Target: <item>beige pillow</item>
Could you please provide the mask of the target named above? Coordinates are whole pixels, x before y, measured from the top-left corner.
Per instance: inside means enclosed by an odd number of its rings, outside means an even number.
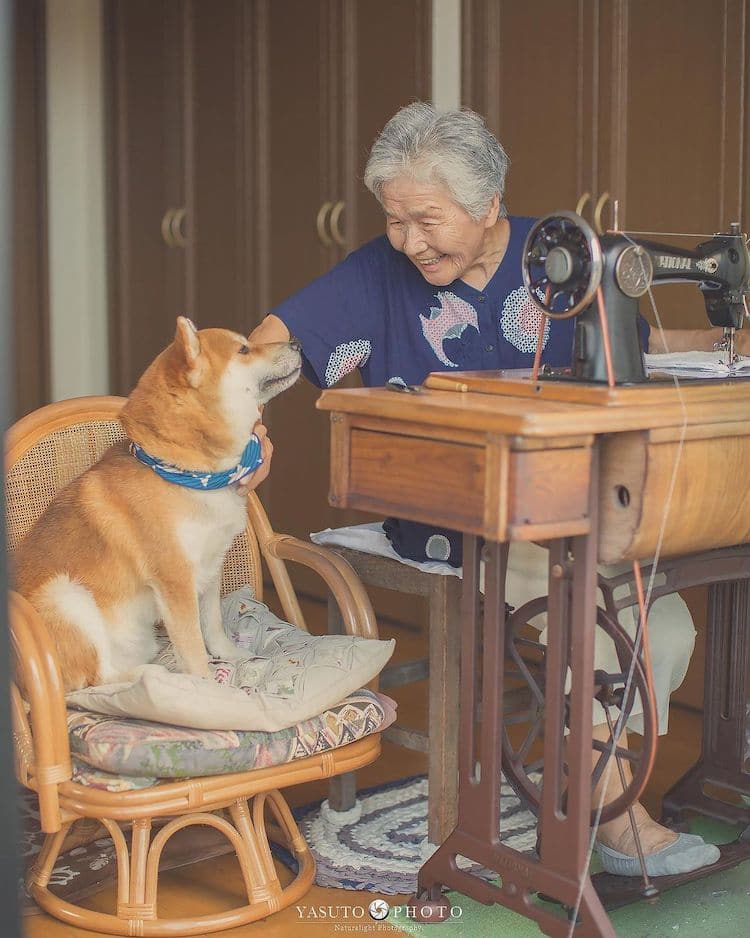
[[[393,653],[395,642],[344,636],[314,636],[276,617],[265,605],[254,600],[248,587],[223,598],[222,609],[226,631],[243,653],[236,661],[211,660],[215,681],[177,672],[172,647],[166,643],[153,664],[145,666],[136,682],[92,687],[66,695],[69,706],[112,715],[131,717],[202,729],[274,731],[287,728],[324,712],[373,679],[381,671]]]

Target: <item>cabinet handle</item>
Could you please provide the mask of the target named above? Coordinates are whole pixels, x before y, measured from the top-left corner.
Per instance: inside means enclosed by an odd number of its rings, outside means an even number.
[[[602,225],[602,214],[604,207],[610,200],[610,196],[609,192],[603,192],[600,196],[596,204],[594,212],[594,227],[598,235],[604,235],[604,229]]]
[[[581,215],[583,210],[586,205],[591,199],[591,193],[587,191],[582,193],[579,199],[576,204],[575,209],[575,214]]]
[[[176,243],[174,240],[172,230],[172,223],[175,211],[173,208],[168,208],[165,212],[161,221],[161,234],[164,242],[170,247],[176,247]]]
[[[345,201],[338,201],[333,208],[330,218],[330,228],[334,239],[339,246],[345,247],[346,242],[343,234],[339,226],[339,220],[345,206]]]
[[[170,224],[170,231],[175,245],[182,248],[186,247],[186,236],[182,224],[187,213],[184,207],[174,211]]]
[[[330,201],[326,201],[321,206],[317,214],[316,220],[316,224],[318,236],[323,246],[328,247],[332,246],[333,242],[325,229],[325,218],[334,204]]]

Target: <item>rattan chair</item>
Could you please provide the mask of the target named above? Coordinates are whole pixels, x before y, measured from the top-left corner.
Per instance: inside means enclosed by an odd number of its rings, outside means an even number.
[[[372,762],[380,753],[379,733],[321,753],[283,764],[233,774],[159,781],[150,788],[117,792],[95,789],[73,780],[64,695],[52,641],[32,606],[23,597],[10,592],[10,630],[20,685],[28,689],[25,701],[15,684],[11,686],[17,776],[22,784],[38,792],[42,832],[46,834],[44,846],[26,881],[31,894],[45,911],[71,925],[121,935],[187,935],[204,934],[249,923],[298,901],[313,883],[314,861],[279,788],[349,772]],[[111,444],[125,437],[117,415],[125,399],[113,397],[87,397],[49,405],[20,420],[9,431],[6,443],[6,489],[9,550],[13,550],[59,490],[96,461]],[[376,620],[364,589],[346,562],[325,549],[274,532],[258,499],[252,492],[248,499],[248,528],[234,543],[224,567],[223,592],[251,583],[257,597],[262,598],[262,557],[266,563],[287,619],[300,627],[306,626],[286,568],[286,560],[305,564],[321,575],[339,604],[347,633],[377,638]],[[233,910],[181,919],[159,918],[157,908],[159,860],[166,841],[176,831],[193,824],[210,826],[224,833],[238,854],[248,903]],[[70,828],[77,821],[90,826],[99,821],[113,838],[118,866],[115,914],[98,913],[62,900],[48,889],[50,875]],[[274,867],[268,839],[278,841],[294,853],[300,866],[295,878],[283,889]],[[123,833],[123,826],[131,828],[130,844]],[[162,827],[151,829],[157,817]]]

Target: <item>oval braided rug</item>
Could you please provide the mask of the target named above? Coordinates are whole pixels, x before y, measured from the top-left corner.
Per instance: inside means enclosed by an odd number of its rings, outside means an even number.
[[[327,802],[296,809],[294,813],[301,831],[310,846],[317,865],[315,882],[320,886],[369,891],[386,894],[407,894],[416,891],[418,869],[436,848],[427,839],[427,778],[421,775],[358,791],[356,805],[348,812],[332,812]],[[533,853],[536,841],[536,817],[524,807],[507,783],[503,782],[501,793],[501,841],[509,846],[523,852]],[[483,873],[474,862],[458,857],[458,866]],[[291,856],[279,850],[279,857],[291,866]],[[496,878],[498,873],[485,870],[486,878]]]

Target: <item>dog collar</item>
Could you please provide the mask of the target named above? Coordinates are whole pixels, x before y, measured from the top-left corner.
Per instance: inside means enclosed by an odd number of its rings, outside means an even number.
[[[185,470],[162,461],[150,455],[137,444],[130,441],[129,453],[156,472],[162,479],[175,484],[199,490],[213,490],[229,486],[238,482],[257,469],[263,461],[261,454],[261,445],[259,439],[254,433],[245,448],[236,467],[222,472],[206,472]]]

